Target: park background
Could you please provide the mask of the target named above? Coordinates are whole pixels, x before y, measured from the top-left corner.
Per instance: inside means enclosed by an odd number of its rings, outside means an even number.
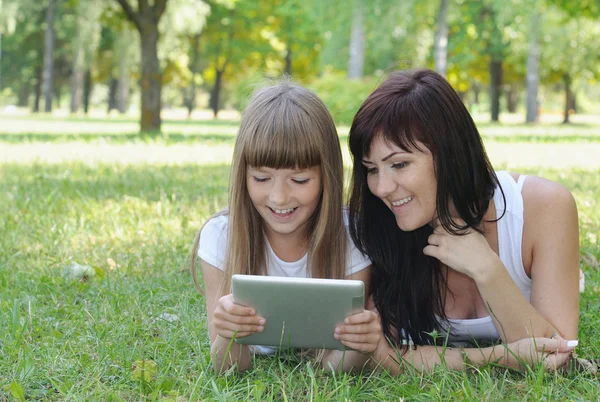
[[[252,89],[285,73],[323,98],[338,126],[347,169],[351,163],[347,149],[348,126],[360,104],[389,71],[426,66],[445,75],[473,114],[494,166],[559,181],[574,194],[579,209],[581,264],[587,286],[582,294],[578,356],[591,360],[600,356],[600,245],[600,5],[597,1],[539,0],[286,0],[0,0],[0,400],[401,400],[599,400],[600,386],[596,375],[580,371],[544,374],[538,366],[520,373],[490,366],[453,373],[441,367],[429,374],[407,373],[396,378],[367,371],[354,375],[330,375],[307,360],[257,359],[253,370],[243,375],[215,376],[210,369],[203,297],[193,288],[188,266],[190,247],[199,228],[210,215],[226,205],[229,167],[240,115]]]

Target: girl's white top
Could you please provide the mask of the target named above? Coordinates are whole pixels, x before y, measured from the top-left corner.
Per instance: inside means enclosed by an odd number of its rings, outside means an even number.
[[[226,255],[228,228],[228,215],[221,215],[211,219],[206,223],[201,232],[198,252],[198,256],[203,260],[221,270],[224,270],[224,263]],[[267,247],[267,275],[272,276],[295,277],[308,277],[307,270],[308,255],[306,253],[299,261],[289,262],[283,261],[275,254],[268,241],[265,238]],[[347,244],[346,265],[346,276],[356,273],[371,265],[371,261],[356,248],[348,232],[348,216],[346,210],[344,212],[344,218],[346,229]],[[276,348],[267,346],[256,345],[251,349],[259,354],[275,354]]]

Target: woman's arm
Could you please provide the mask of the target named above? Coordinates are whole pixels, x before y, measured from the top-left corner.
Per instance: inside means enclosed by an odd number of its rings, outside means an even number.
[[[468,275],[474,280],[504,342],[509,342],[532,337],[551,337],[556,333],[567,339],[577,339],[577,331],[579,296],[578,290],[579,258],[577,213],[575,203],[570,193],[557,184],[540,178],[529,177],[523,190],[524,205],[523,256],[525,266],[531,266],[531,302],[526,299],[508,273],[500,258],[492,251],[483,235],[474,231],[464,236],[457,236],[447,233],[440,225],[435,228],[424,253],[434,257],[451,268]]]
[[[224,272],[202,260],[202,265],[205,290],[205,296],[208,321],[208,327],[211,346],[211,362],[216,373],[225,371],[237,363],[238,370],[243,371],[251,367],[252,360],[248,345],[240,345],[232,340],[233,336],[240,337],[247,336],[264,328],[264,319],[255,315],[255,311],[250,308],[234,304],[231,294],[220,297],[221,285],[224,278]]]
[[[371,356],[370,364],[373,368],[388,370],[393,376],[402,372],[408,367],[420,371],[432,371],[438,364],[454,370],[462,370],[469,367],[480,367],[490,363],[516,369],[520,369],[542,362],[546,370],[554,370],[567,362],[576,344],[560,338],[555,339],[545,338],[527,338],[508,344],[503,344],[485,348],[458,348],[430,346],[411,347],[405,352],[392,347],[385,341],[381,343],[376,351]]]

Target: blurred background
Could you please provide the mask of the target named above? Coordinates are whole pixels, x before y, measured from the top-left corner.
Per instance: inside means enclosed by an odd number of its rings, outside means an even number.
[[[478,121],[515,123],[560,122],[598,123],[600,100],[600,2],[591,0],[289,0],[0,0],[0,117],[17,114],[50,113],[54,116],[82,115],[140,118],[142,132],[160,131],[162,119],[235,119],[258,82],[287,73],[296,81],[314,90],[326,103],[338,124],[348,125],[359,106],[386,73],[398,69],[429,66],[447,77]]]

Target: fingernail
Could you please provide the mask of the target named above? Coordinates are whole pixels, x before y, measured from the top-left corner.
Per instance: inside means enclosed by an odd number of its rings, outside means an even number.
[[[257,314],[256,313],[256,311],[255,310],[251,310],[250,314],[253,315]]]
[[[259,326],[258,328],[257,326],[257,331],[260,332],[261,332],[265,329],[264,328],[263,326]]]
[[[347,319],[344,320],[345,324],[349,324],[349,319],[345,318]]]
[[[569,340],[571,341],[567,341],[567,346],[569,347],[573,347],[573,348],[578,346],[578,340]]]
[[[336,328],[335,330],[335,334],[339,334],[341,332],[339,328]]]
[[[264,319],[260,319],[259,322],[260,325],[264,325],[265,324],[265,320]]]
[[[335,339],[339,339],[339,337],[340,337],[338,333],[334,333],[334,337]]]

